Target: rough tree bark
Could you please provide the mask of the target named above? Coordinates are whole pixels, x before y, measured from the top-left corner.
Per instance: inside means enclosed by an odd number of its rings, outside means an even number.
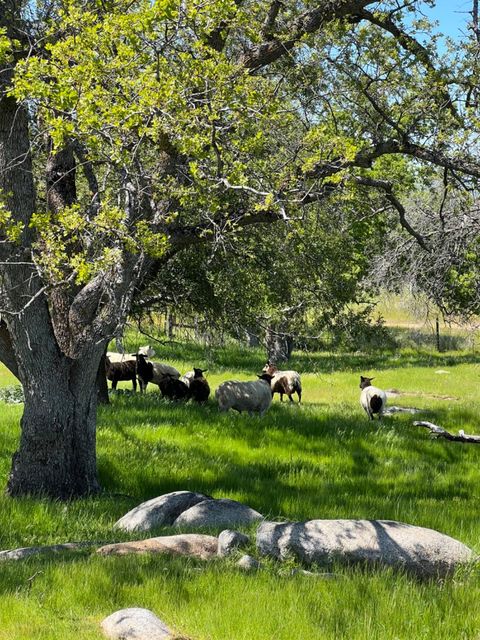
[[[7,355],[8,341],[13,347],[17,374],[23,386],[25,398],[24,412],[21,422],[21,437],[19,449],[14,455],[7,489],[11,495],[44,494],[62,498],[91,493],[99,490],[96,469],[95,432],[95,380],[104,345],[97,344],[85,350],[80,358],[73,359],[61,349],[52,323],[51,310],[46,294],[32,261],[30,230],[26,226],[19,246],[13,247],[4,242],[3,247],[7,264],[3,264],[1,296],[2,306],[6,312],[2,333],[4,337],[2,354]],[[4,95],[0,100],[0,188],[7,198],[7,204],[16,220],[27,223],[35,209],[35,192],[30,155],[28,121],[27,113],[12,99]]]

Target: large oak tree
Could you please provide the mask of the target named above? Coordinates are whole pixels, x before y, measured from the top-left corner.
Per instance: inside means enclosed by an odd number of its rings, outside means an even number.
[[[333,198],[340,215],[355,202],[365,203],[358,217],[394,210],[400,225],[427,250],[431,248],[409,221],[401,197],[421,180],[426,167],[438,167],[469,188],[480,175],[480,165],[474,152],[477,134],[477,70],[467,47],[464,58],[446,60],[415,36],[421,2],[350,0],[321,0],[305,2],[218,0],[177,2],[172,0],[73,0],[40,2],[35,12],[29,2],[0,0],[0,311],[0,358],[20,379],[26,393],[20,445],[13,459],[7,490],[13,495],[42,494],[63,498],[98,491],[95,452],[96,395],[95,378],[106,344],[128,315],[135,289],[182,251],[194,245],[221,246],[224,239],[251,225],[301,225],[305,210]]]

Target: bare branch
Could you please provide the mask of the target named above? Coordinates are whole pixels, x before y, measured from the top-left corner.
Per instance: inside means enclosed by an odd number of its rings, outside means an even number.
[[[458,435],[452,434],[439,426],[427,421],[415,421],[412,425],[429,429],[433,436],[437,438],[443,438],[452,441],[461,442],[467,444],[480,444],[480,436],[465,434],[463,430],[459,430]]]
[[[355,176],[353,179],[358,183],[367,186],[373,187],[381,190],[385,193],[385,197],[396,210],[398,213],[401,226],[411,235],[415,238],[421,247],[426,251],[430,251],[430,247],[426,243],[424,238],[417,232],[413,228],[408,221],[406,217],[406,211],[403,205],[393,192],[393,184],[387,181],[374,179],[366,177]]]

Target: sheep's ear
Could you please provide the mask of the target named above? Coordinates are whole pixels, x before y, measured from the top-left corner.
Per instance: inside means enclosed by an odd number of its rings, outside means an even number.
[[[361,375],[360,377],[361,381],[363,381],[367,379],[365,377]]]
[[[209,369],[205,369],[200,371],[203,373],[209,371],[207,370]]]

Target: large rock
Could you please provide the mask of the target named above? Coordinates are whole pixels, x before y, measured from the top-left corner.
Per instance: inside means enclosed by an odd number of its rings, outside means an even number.
[[[235,551],[248,545],[251,539],[246,535],[240,532],[228,529],[226,529],[219,534],[218,539],[218,555],[221,557],[226,557],[230,555]]]
[[[457,566],[473,560],[474,556],[473,551],[457,540],[433,530],[392,521],[369,520],[312,520],[312,521],[293,523],[278,523],[268,522],[262,523],[257,532],[257,548],[260,553],[282,559],[292,555],[306,564],[328,565],[334,561],[355,562],[377,565],[384,565],[406,570],[422,577],[443,577],[452,573]]]
[[[104,633],[107,637],[116,640],[168,640],[173,638],[173,633],[163,622],[148,609],[138,608],[127,608],[115,612],[106,618],[101,622],[101,626]]]
[[[114,527],[130,532],[135,531],[148,531],[155,527],[172,525],[178,516],[184,511],[198,503],[208,499],[208,496],[198,493],[187,491],[177,491],[154,498],[139,505],[127,513],[115,523]]]
[[[211,499],[199,503],[183,512],[173,523],[175,527],[218,527],[248,525],[264,518],[260,513],[236,501],[228,499],[221,499],[215,500]]]
[[[197,557],[201,559],[207,559],[217,555],[218,542],[218,538],[213,536],[196,534],[178,534],[180,535],[167,536],[152,538],[143,540],[105,545],[97,550],[100,555],[124,555],[134,553],[159,553]]]

